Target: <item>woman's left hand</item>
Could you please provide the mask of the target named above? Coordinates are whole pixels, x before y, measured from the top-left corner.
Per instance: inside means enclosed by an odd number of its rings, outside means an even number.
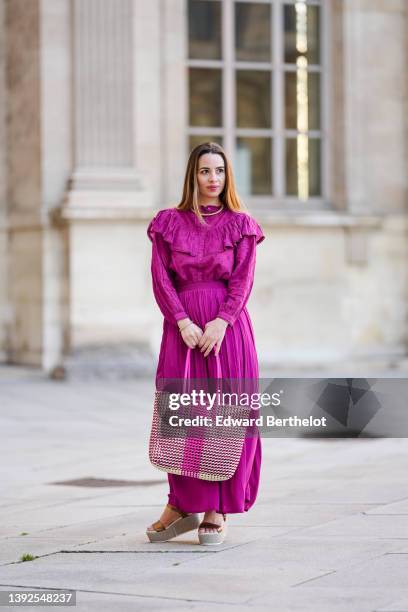
[[[228,322],[221,318],[217,317],[217,318],[205,324],[205,329],[197,345],[201,352],[204,352],[204,357],[207,357],[215,345],[215,355],[218,355],[225,332],[228,325]]]

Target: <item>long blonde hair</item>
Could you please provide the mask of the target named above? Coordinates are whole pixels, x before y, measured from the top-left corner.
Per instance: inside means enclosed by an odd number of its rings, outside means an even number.
[[[183,190],[182,199],[176,207],[179,210],[193,210],[202,224],[206,224],[205,220],[201,213],[198,198],[199,190],[197,176],[199,164],[199,160],[201,156],[208,153],[220,155],[223,158],[225,166],[225,184],[223,189],[219,196],[220,201],[231,211],[246,211],[246,208],[240,200],[236,191],[232,168],[231,164],[223,148],[218,143],[210,142],[206,142],[197,146],[190,152],[185,175]]]

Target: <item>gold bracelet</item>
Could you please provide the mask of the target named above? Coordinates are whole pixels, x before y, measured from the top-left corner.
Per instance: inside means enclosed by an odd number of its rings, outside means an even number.
[[[179,328],[180,333],[182,331],[188,326],[192,324],[191,320],[189,323],[182,328]]]

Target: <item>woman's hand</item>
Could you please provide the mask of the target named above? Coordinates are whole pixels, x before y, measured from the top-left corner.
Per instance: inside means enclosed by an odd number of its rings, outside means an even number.
[[[178,324],[182,338],[186,345],[191,349],[195,348],[203,333],[202,329],[189,319],[183,319],[178,321]]]
[[[206,358],[215,345],[215,355],[218,355],[225,332],[228,325],[228,322],[221,318],[217,317],[217,318],[205,324],[205,330],[198,343],[198,346],[203,353]]]

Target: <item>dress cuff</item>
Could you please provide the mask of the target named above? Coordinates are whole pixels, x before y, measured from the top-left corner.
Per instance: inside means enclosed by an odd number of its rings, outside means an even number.
[[[174,315],[175,320],[177,321],[181,320],[185,318],[189,318],[188,314],[184,311],[180,311]]]

